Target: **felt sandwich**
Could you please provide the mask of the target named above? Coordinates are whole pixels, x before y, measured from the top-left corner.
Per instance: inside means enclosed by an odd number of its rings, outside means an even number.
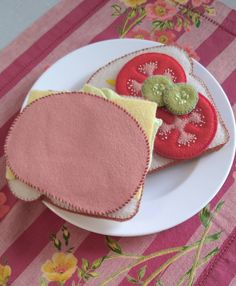
[[[151,48],[144,49],[126,55],[113,61],[102,67],[93,74],[87,82],[99,88],[104,87],[109,87],[116,91],[119,95],[124,96],[143,98],[152,102],[156,102],[158,106],[157,113],[157,117],[162,119],[163,123],[156,135],[151,166],[149,171],[156,171],[169,166],[180,162],[183,160],[188,160],[219,149],[228,142],[229,135],[224,123],[214,103],[209,91],[204,82],[193,74],[193,64],[192,60],[185,51],[175,46],[159,46]]]
[[[98,89],[88,85],[83,88],[82,92],[60,93],[45,91],[33,91],[29,94],[27,106],[14,122],[6,141],[5,150],[7,162],[7,171],[6,175],[11,191],[19,198],[27,201],[31,201],[42,198],[62,208],[81,214],[111,219],[120,221],[129,219],[137,213],[142,195],[144,180],[150,166],[153,146],[156,133],[162,121],[155,118],[157,104],[141,99],[121,97],[109,89]]]

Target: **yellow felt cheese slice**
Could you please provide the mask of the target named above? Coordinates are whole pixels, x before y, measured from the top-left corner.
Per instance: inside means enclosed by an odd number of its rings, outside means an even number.
[[[105,97],[110,100],[114,102],[127,110],[139,123],[145,132],[148,138],[150,146],[152,145],[153,135],[154,130],[155,130],[154,126],[156,122],[156,114],[157,104],[153,102],[140,99],[132,97],[123,97],[119,95],[112,90],[107,88],[100,89],[90,85],[86,84],[82,89],[82,91],[89,92],[98,95],[102,92]],[[161,124],[161,120],[158,120],[158,123]]]
[[[27,105],[40,98],[46,96],[50,94],[54,94],[58,93],[58,91],[54,91],[44,90],[46,91],[38,90],[32,90],[29,94],[28,98]]]
[[[15,177],[7,165],[6,170],[6,179],[9,180],[14,180],[15,178]]]

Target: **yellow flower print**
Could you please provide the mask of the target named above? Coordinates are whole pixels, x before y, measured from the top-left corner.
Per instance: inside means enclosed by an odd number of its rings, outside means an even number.
[[[0,263],[0,284],[1,286],[5,286],[6,285],[11,274],[11,270],[10,266],[6,265],[1,265]]]
[[[43,272],[44,276],[48,281],[52,281],[62,283],[66,282],[73,274],[75,271],[77,267],[77,258],[72,254],[67,254],[60,252],[56,253],[54,253],[51,260],[48,260],[42,265],[41,270]]]
[[[146,3],[147,0],[121,0],[126,6],[131,7],[135,7],[140,5]]]

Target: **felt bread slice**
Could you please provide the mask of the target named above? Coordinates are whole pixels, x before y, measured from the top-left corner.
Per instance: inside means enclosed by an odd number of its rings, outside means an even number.
[[[116,94],[110,90],[107,89],[101,90],[94,88],[91,86],[85,86],[83,91],[95,94],[104,98],[113,98],[113,102],[118,103],[133,115],[133,117],[137,119],[144,130],[147,136],[151,149],[153,148],[153,144],[157,129],[161,125],[161,120],[155,120],[156,105],[150,102],[145,101],[136,99],[121,98]],[[12,175],[9,169],[7,169],[7,177],[10,188],[13,193],[18,197],[27,201],[34,200],[40,197],[40,193],[15,178]],[[138,209],[142,193],[143,187],[140,188],[136,195],[123,207],[117,211],[106,215],[105,217],[116,220],[126,220],[134,216]],[[50,92],[40,91],[31,91],[28,102],[32,102],[31,98],[36,99],[46,96]],[[58,201],[53,201],[56,199],[52,199],[53,203],[63,208],[68,209],[68,206]]]
[[[143,57],[137,63],[136,69],[133,68],[132,65],[128,67],[130,72],[124,72],[120,77],[121,80],[124,79],[126,74],[127,76],[132,72],[137,77],[134,83],[138,84],[136,86],[132,86],[132,81],[130,83],[123,87],[119,86],[119,90],[116,91],[120,94],[125,94],[124,89],[133,88],[133,95],[140,95],[140,91],[138,83],[150,76],[155,74],[159,74],[164,75],[169,77],[175,82],[185,82],[188,74],[192,73],[192,61],[189,57],[187,53],[183,50],[174,46],[157,46],[149,48],[143,49],[125,55],[119,58],[115,59],[104,66],[98,69],[89,79],[87,83],[100,88],[111,88],[115,90],[116,86],[116,81],[118,74],[124,66],[126,64],[137,56]],[[153,57],[153,54],[158,54],[156,57]],[[149,56],[145,56],[146,53]],[[133,80],[136,78],[131,78]]]
[[[211,120],[214,121],[214,114],[216,114],[217,127],[214,134],[215,134],[200,153],[194,153],[198,156],[217,150],[227,143],[229,136],[228,132],[208,90],[202,80],[193,75],[193,63],[191,58],[180,48],[173,46],[158,46],[151,48],[144,49],[126,55],[113,61],[102,67],[94,73],[88,81],[88,83],[98,87],[105,86],[109,86],[123,96],[134,96],[142,97],[142,83],[148,78],[157,75],[163,75],[169,77],[173,83],[178,83],[185,82],[194,86],[198,93],[205,97],[210,103],[215,111],[212,116]],[[184,121],[179,120],[179,126],[174,132],[168,133],[166,129],[173,128],[165,122],[157,134],[158,137],[165,127],[166,128],[162,137],[166,150],[171,146],[167,144],[170,136],[174,136],[184,138],[181,142],[189,143],[191,148],[200,143],[199,140],[189,142],[188,139],[193,138],[196,134],[189,132],[185,132],[190,126],[196,124],[199,129],[201,123],[191,122],[187,122],[184,126]],[[170,158],[162,156],[156,152],[153,152],[152,161],[150,172],[159,170],[181,161],[174,158]],[[176,147],[182,149],[182,144]],[[155,147],[159,144],[156,141]],[[190,127],[194,130],[194,125]],[[159,116],[159,110],[156,115]],[[181,133],[182,127],[184,132]],[[180,150],[183,155],[185,153]],[[189,158],[181,158],[182,160]]]
[[[116,104],[100,97],[88,94],[87,93],[67,93],[50,95],[35,101],[31,104],[18,116],[13,125],[6,140],[5,153],[8,166],[17,179],[36,190],[47,200],[66,205],[68,209],[81,213],[95,215],[104,215],[118,210],[130,201],[143,184],[149,164],[149,145],[146,135],[140,125],[127,111]],[[130,177],[127,181],[127,173]]]

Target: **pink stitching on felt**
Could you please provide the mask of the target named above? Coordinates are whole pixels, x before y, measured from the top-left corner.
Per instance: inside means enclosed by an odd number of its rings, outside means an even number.
[[[154,75],[155,70],[159,69],[158,68],[158,62],[156,61],[152,62],[154,61],[150,61],[142,65],[139,65],[138,67],[138,71],[143,74],[149,76],[147,77]]]
[[[177,79],[177,76],[176,78],[175,74],[172,69],[168,68],[167,68],[164,73],[163,75],[169,78],[175,83]]]
[[[5,143],[4,147],[4,151],[6,159],[6,163],[9,168],[12,172],[15,177],[22,182],[38,191],[42,196],[46,195],[48,199],[52,198],[62,203],[67,205],[74,210],[81,212],[85,214],[98,215],[105,215],[117,211],[126,205],[136,194],[139,190],[141,186],[143,186],[146,175],[147,174],[150,160],[150,148],[148,139],[144,131],[136,119],[125,109],[119,105],[107,99],[98,96],[93,94],[77,92],[76,93],[84,94],[93,97],[97,98],[98,100],[102,100],[108,102],[124,112],[135,122],[137,126],[140,130],[144,137],[146,144],[147,151],[146,166],[143,174],[138,185],[133,194],[124,204],[117,208],[104,212],[99,213],[99,212],[88,211],[84,209],[80,208],[75,208],[69,203],[52,195],[47,193],[47,191],[41,189],[26,181],[18,176],[13,169],[8,159],[7,152],[7,144],[12,131],[13,131],[14,127],[19,119],[26,110],[32,106],[30,105],[36,104],[36,102],[45,100],[49,97],[52,97],[60,95],[65,95],[70,94],[75,92],[60,92],[62,93],[51,94],[44,97],[38,99],[29,104],[15,119],[9,130]]]
[[[141,93],[141,86],[143,85],[134,79],[128,79],[126,84],[127,86],[127,88],[130,92],[131,96],[138,96],[139,98],[139,94]]]
[[[177,116],[175,118],[173,123],[171,124],[167,124],[164,121],[159,130],[159,135],[164,136],[160,139],[164,140],[168,138],[167,137],[173,129],[178,129],[180,135],[177,141],[178,145],[178,146],[185,145],[190,146],[191,143],[195,143],[197,139],[197,137],[195,134],[189,133],[184,130],[185,126],[189,123],[191,123],[195,124],[200,127],[204,124],[203,118],[204,116],[199,113],[198,114],[199,108],[195,110],[197,111],[193,111],[188,118],[181,118]]]

